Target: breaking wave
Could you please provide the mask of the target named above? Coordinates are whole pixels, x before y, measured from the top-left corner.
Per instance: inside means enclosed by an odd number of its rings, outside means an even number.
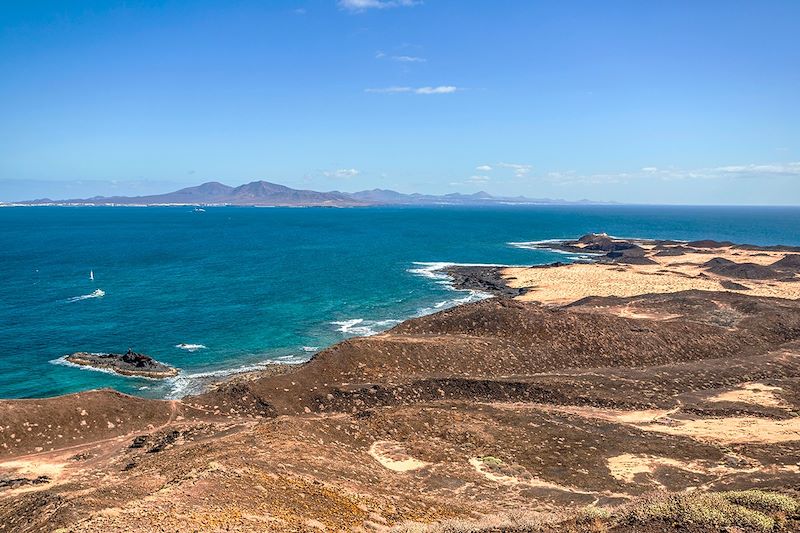
[[[395,319],[375,320],[369,320],[361,318],[356,318],[342,321],[332,321],[331,324],[335,326],[337,331],[350,335],[361,336],[369,336],[374,335],[386,330],[395,325],[399,324],[402,320]]]
[[[307,357],[296,355],[287,355],[256,363],[243,365],[232,368],[190,373],[182,372],[176,376],[163,380],[167,385],[169,390],[166,396],[169,399],[179,399],[186,396],[205,392],[211,384],[230,376],[263,370],[274,364],[297,364],[307,361]]]
[[[202,344],[197,344],[181,343],[176,345],[174,347],[191,352],[192,352],[208,348]]]
[[[96,290],[89,294],[73,297],[68,299],[69,302],[74,302],[88,299],[105,297],[106,292],[100,289],[96,289]]]

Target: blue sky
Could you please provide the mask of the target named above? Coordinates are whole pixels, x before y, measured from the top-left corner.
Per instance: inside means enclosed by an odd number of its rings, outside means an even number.
[[[488,191],[494,194],[654,203],[800,204],[800,1],[557,2],[436,0],[176,1],[15,1],[0,2],[0,200],[39,196],[152,193],[215,179],[233,185],[259,179],[319,190],[355,190],[377,187],[431,193]]]

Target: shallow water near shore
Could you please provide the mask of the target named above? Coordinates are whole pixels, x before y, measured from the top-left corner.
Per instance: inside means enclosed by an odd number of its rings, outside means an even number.
[[[564,254],[509,244],[579,236],[590,231],[604,231],[616,236],[689,240],[707,238],[743,243],[800,245],[800,208],[591,206],[305,209],[208,208],[203,213],[187,208],[0,208],[0,398],[41,397],[102,387],[150,397],[177,397],[197,391],[210,380],[275,362],[306,361],[315,351],[351,336],[377,333],[405,319],[477,299],[479,294],[452,290],[436,268],[449,263],[526,265],[569,260]],[[179,377],[162,380],[127,378],[64,364],[61,356],[74,352],[121,352],[130,347],[183,370]]]

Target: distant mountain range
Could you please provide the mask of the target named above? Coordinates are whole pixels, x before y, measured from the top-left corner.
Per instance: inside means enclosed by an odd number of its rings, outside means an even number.
[[[235,188],[218,182],[210,182],[164,194],[131,197],[125,196],[99,196],[83,199],[52,200],[47,198],[13,203],[13,205],[108,205],[131,206],[154,205],[220,205],[243,206],[315,206],[348,207],[382,205],[480,205],[503,204],[579,204],[596,203],[586,200],[568,202],[564,200],[536,199],[521,197],[496,197],[484,192],[469,194],[452,193],[444,195],[404,194],[392,190],[376,189],[350,193],[336,191],[324,192],[296,189],[264,181],[255,181]]]

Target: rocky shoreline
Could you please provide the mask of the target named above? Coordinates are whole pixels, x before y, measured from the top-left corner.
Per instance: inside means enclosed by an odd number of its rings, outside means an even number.
[[[507,297],[513,298],[521,295],[525,293],[527,289],[513,288],[508,285],[507,281],[502,275],[502,271],[503,267],[489,266],[477,266],[457,265],[444,268],[444,270],[451,279],[451,285],[458,290],[472,290],[490,294],[494,296]]]
[[[76,352],[65,357],[65,361],[82,366],[87,366],[99,369],[110,370],[121,375],[142,377],[154,379],[161,379],[175,376],[179,373],[178,369],[157,361],[146,355],[134,352],[129,349],[125,354]]]
[[[800,530],[800,302],[795,283],[775,278],[753,279],[747,263],[792,275],[800,256],[781,250],[748,250],[732,245],[711,246],[664,241],[636,243],[649,263],[614,262],[615,256],[589,263],[516,268],[486,267],[448,269],[456,287],[501,295],[406,321],[381,334],[348,339],[315,354],[307,363],[239,376],[218,384],[205,393],[173,401],[147,400],[102,389],[45,400],[0,400],[0,521],[9,531],[68,531],[79,533],[138,531],[341,531],[608,532],[704,531],[779,532]],[[597,255],[634,249],[614,239],[613,249]]]

